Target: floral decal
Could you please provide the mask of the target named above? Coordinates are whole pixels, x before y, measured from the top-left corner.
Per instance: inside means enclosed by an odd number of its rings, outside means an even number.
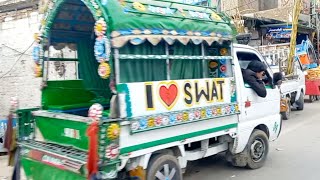
[[[102,18],[101,18],[97,21],[96,21],[94,29],[95,31],[96,36],[99,37],[104,36],[106,32],[107,28],[107,25],[104,19]]]
[[[111,144],[107,147],[106,152],[106,157],[109,159],[113,159],[111,160],[115,159],[119,156],[120,150],[119,146],[116,144]]]
[[[212,12],[210,18],[213,20],[221,21],[222,20],[220,16],[214,12]]]
[[[111,72],[111,68],[108,62],[110,59],[111,49],[109,40],[106,36],[107,24],[104,19],[105,18],[101,18],[97,21],[96,21],[94,30],[97,37],[95,42],[94,51],[96,59],[100,64],[98,69],[98,73],[101,78],[106,79],[110,77]]]
[[[118,138],[120,134],[120,128],[118,124],[112,123],[114,124],[111,124],[108,128],[107,132],[107,136],[110,140],[114,140]]]
[[[98,68],[98,73],[101,78],[106,79],[109,77],[110,77],[111,71],[110,65],[109,64],[105,62],[101,62],[101,63]]]
[[[132,119],[131,124],[131,132],[136,133],[154,129],[158,129],[164,127],[168,127],[182,124],[189,123],[211,119],[230,115],[234,115],[239,113],[239,106],[235,103],[231,103],[229,104],[210,106],[203,108],[198,108],[192,109],[188,111],[183,111],[175,113],[170,113],[160,114],[153,116],[144,117],[136,118]]]
[[[139,11],[143,11],[141,12],[146,11],[146,7],[142,4],[138,2],[135,2],[131,5],[133,5],[133,8]]]
[[[103,111],[103,106],[97,103],[93,104],[90,108],[88,112],[88,117],[89,117],[94,121],[99,121],[101,119]]]

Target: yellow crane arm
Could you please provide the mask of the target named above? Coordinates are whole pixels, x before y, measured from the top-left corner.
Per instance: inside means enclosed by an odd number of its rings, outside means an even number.
[[[287,64],[287,70],[286,74],[289,75],[293,72],[294,57],[296,52],[296,42],[298,27],[299,16],[302,9],[302,0],[294,0],[293,16],[292,21],[292,28],[290,44],[290,51]]]

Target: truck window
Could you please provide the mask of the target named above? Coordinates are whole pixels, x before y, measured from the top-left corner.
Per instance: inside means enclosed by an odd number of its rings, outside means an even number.
[[[237,52],[237,58],[238,58],[241,69],[247,69],[248,66],[251,61],[261,61],[259,57],[254,53],[246,52]],[[265,82],[266,86],[270,86],[272,81],[271,76],[267,73],[269,72],[265,72],[266,74],[265,78],[262,80]],[[247,87],[251,87],[246,84],[245,85]]]
[[[237,58],[238,58],[241,69],[245,69],[247,68],[249,63],[252,61],[260,61],[259,57],[256,54],[247,52],[237,52]]]

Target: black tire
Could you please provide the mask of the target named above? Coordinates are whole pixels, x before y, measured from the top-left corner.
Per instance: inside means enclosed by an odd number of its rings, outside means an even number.
[[[290,100],[287,100],[287,105],[290,107],[288,107],[286,112],[281,112],[281,116],[283,120],[289,120],[290,118],[291,113],[291,109]]]
[[[262,167],[265,163],[269,150],[269,141],[267,136],[265,132],[260,130],[254,130],[250,137],[247,145],[245,151],[247,158],[247,165],[246,167],[250,169],[257,169]]]
[[[266,160],[269,150],[269,142],[266,133],[260,130],[254,130],[250,137],[246,146],[242,153],[235,154],[231,154],[230,150],[226,152],[226,160],[232,165],[238,167],[246,167],[250,169],[257,169],[263,166]],[[258,138],[262,142],[265,148],[264,154],[263,152],[258,162],[252,158],[251,149],[252,146]]]
[[[150,161],[146,172],[146,179],[149,180],[156,180],[169,178],[167,179],[171,180],[183,180],[182,172],[176,157],[166,154],[157,154],[159,155],[155,155]],[[161,177],[167,177],[165,178],[159,178]]]
[[[304,95],[302,91],[299,98],[299,99],[296,104],[297,104],[297,110],[302,111],[304,108]]]

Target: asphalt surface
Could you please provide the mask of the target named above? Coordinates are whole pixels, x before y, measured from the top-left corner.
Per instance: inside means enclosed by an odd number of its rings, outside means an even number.
[[[270,143],[270,151],[265,166],[257,170],[250,170],[243,168],[238,168],[230,166],[225,160],[224,155],[218,155],[201,160],[189,163],[184,179],[185,180],[319,180],[320,178],[320,102],[314,102],[313,104],[307,103],[306,102],[304,111],[293,111],[290,119],[283,122],[283,127],[281,135],[278,140]]]

